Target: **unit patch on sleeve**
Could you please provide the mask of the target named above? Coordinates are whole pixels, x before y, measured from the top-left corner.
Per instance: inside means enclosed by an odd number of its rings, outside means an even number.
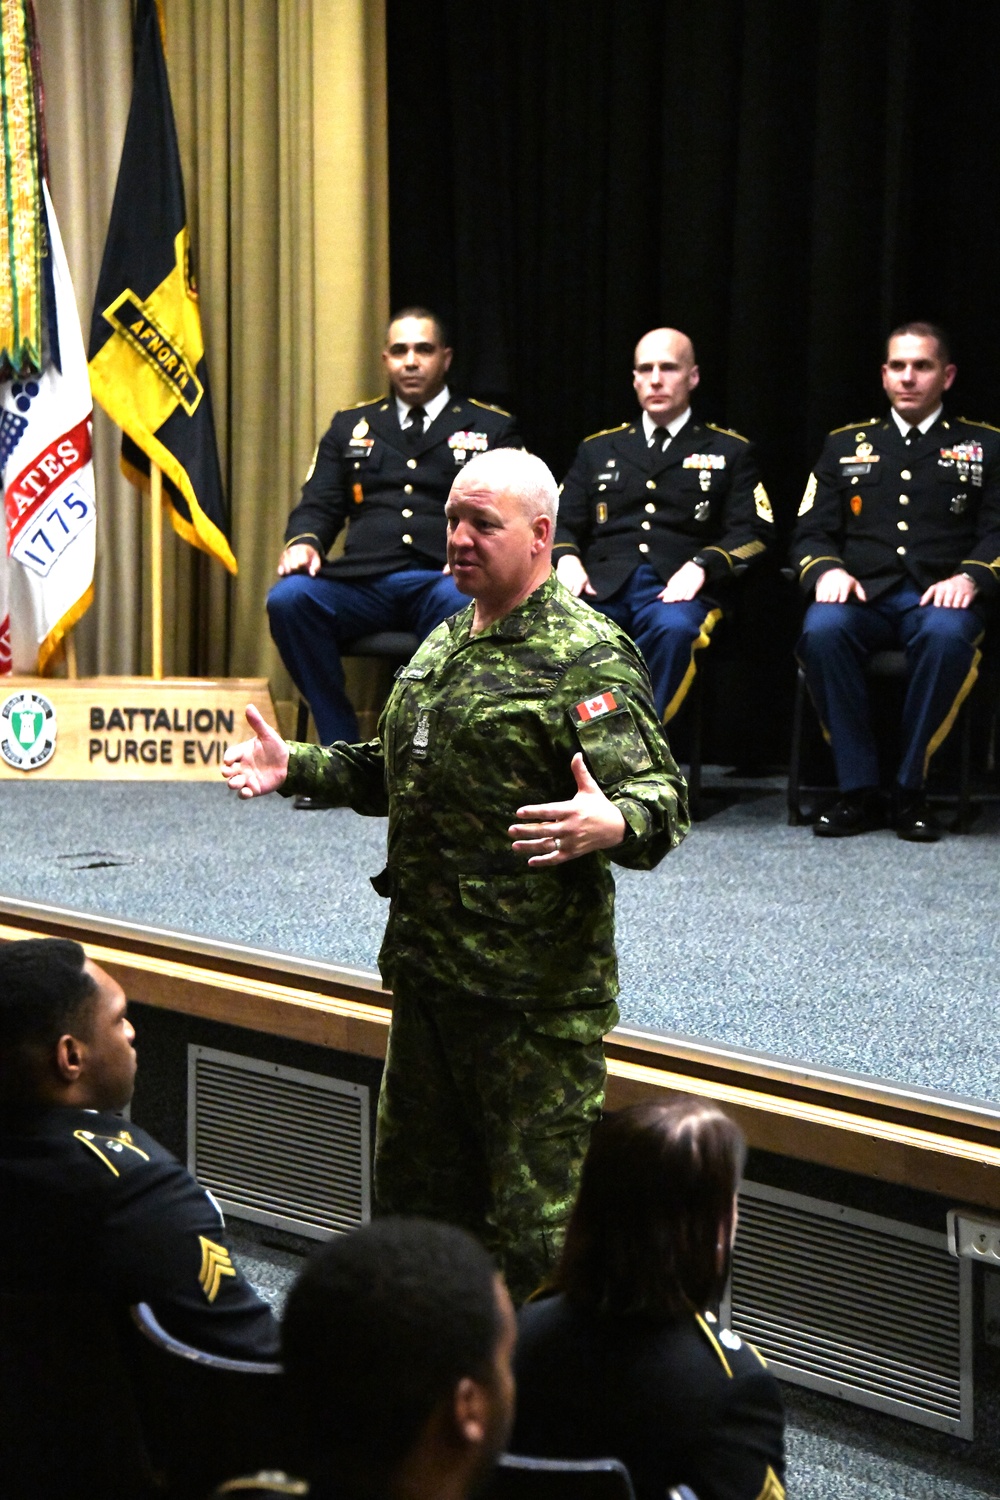
[[[593,698],[576,704],[573,711],[578,722],[586,722],[618,710],[618,704],[613,694],[609,691]]]

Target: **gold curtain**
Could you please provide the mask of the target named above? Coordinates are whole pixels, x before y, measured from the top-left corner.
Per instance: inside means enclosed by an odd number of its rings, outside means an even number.
[[[240,569],[237,579],[165,530],[165,664],[168,674],[268,675],[279,700],[291,692],[269,637],[263,605],[288,517],[317,440],[334,410],[382,389],[378,355],[388,304],[384,0],[166,0],[167,58],[182,161],[224,483],[232,509],[232,538]],[[37,0],[53,194],[87,334],[131,92],[130,0]],[[97,410],[94,440],[100,522],[96,603],[77,632],[81,673],[149,671],[148,518],[136,493],[117,473],[118,434]]]

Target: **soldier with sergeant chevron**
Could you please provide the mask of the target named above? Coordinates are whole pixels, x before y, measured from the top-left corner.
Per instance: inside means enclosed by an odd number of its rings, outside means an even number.
[[[267,601],[271,633],[289,673],[310,705],[321,743],[358,739],[358,722],[345,690],[340,654],[347,642],[385,629],[412,632],[422,638],[465,603],[446,570],[444,505],[454,478],[470,455],[496,447],[521,446],[513,417],[497,408],[454,396],[445,381],[453,358],[440,319],[422,307],[403,308],[390,322],[382,358],[390,386],[389,395],[336,413],[316,452],[299,500],[289,519],[278,575]],[[346,524],[344,555],[328,561],[325,556]]]
[[[900,839],[934,843],[943,831],[926,802],[924,790],[931,759],[945,739],[977,675],[985,610],[1000,588],[1000,431],[947,413],[942,400],[957,375],[943,331],[929,322],[911,322],[894,330],[887,342],[881,382],[891,405],[888,415],[834,430],[827,439],[800,504],[792,555],[803,589],[813,596],[798,649],[812,697],[831,743],[842,798],[813,825],[818,837],[849,837],[883,825],[887,818],[879,790],[878,754],[869,717],[865,663],[873,652],[901,647],[907,654],[909,670],[902,717],[902,754],[896,774],[892,820]]]
[[[562,487],[555,555],[560,582],[624,628],[640,647],[650,670],[657,710],[666,723],[677,713],[694,679],[698,651],[708,647],[713,630],[732,600],[735,575],[762,556],[774,537],[773,513],[749,442],[740,435],[693,418],[689,398],[701,378],[690,339],[678,330],[663,328],[646,333],[635,349],[633,384],[642,410],[642,418],[585,438]]]

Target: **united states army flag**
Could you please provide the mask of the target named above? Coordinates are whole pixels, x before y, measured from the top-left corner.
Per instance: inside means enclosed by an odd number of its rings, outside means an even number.
[[[219,558],[232,573],[237,570],[229,539],[229,517],[222,487],[197,291],[192,269],[180,159],[155,0],[138,0],[135,21],[135,77],[123,152],[91,324],[89,364],[93,394],[123,431],[122,468],[128,478],[146,487],[152,460],[162,471],[174,529],[183,539]]]
[[[43,186],[47,245],[55,303],[55,339],[43,372],[0,384],[0,471],[3,486],[6,547],[0,550],[0,672],[44,673],[60,641],[86,610],[92,600],[96,528],[91,446],[92,406],[86,358],[71,280],[48,187]]]

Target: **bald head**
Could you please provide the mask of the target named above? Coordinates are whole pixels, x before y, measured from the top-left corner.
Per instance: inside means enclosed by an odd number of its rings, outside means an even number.
[[[684,333],[672,328],[660,328],[649,332],[640,339],[635,350],[633,383],[641,407],[658,426],[666,426],[686,411],[690,403],[690,393],[697,386],[700,377],[692,342]]]

